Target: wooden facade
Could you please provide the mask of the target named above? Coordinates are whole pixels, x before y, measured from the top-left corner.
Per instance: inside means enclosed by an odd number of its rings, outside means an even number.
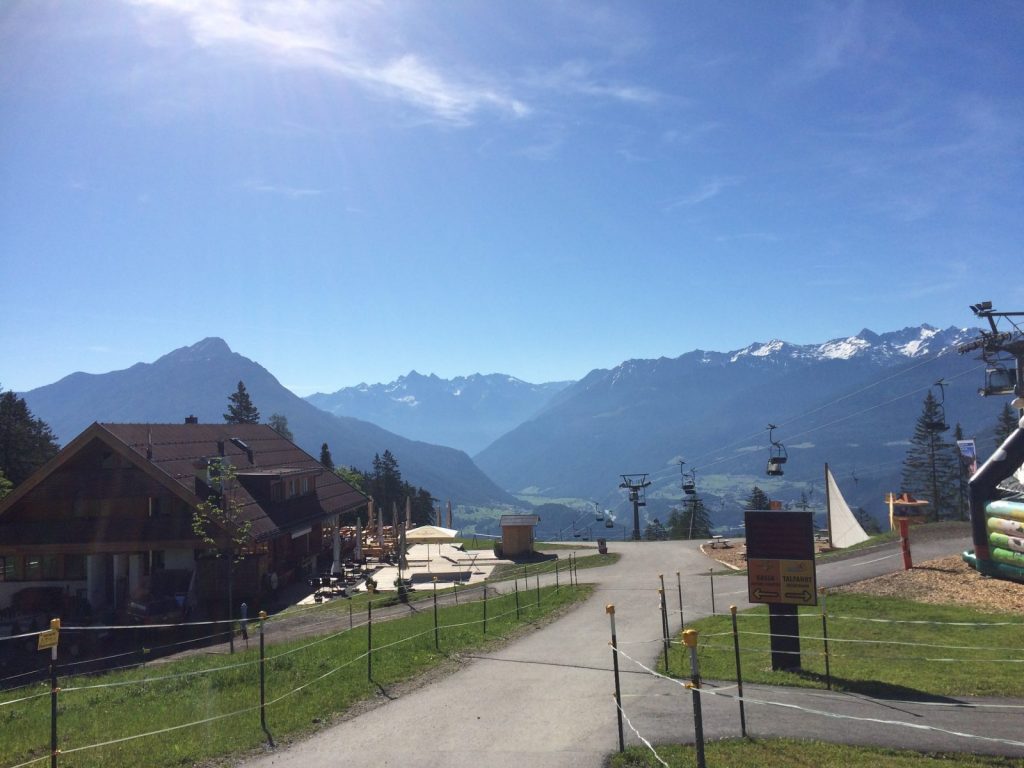
[[[187,424],[94,424],[73,440],[52,460],[0,502],[0,612],[11,614],[88,611],[95,617],[122,618],[128,602],[153,597],[156,590],[171,590],[184,607],[215,617],[225,610],[227,555],[220,555],[193,530],[194,510],[214,492],[227,494],[247,522],[248,534],[240,561],[231,558],[235,597],[255,610],[271,585],[282,586],[313,571],[322,555],[325,530],[357,515],[367,498],[267,425]],[[235,481],[223,489],[210,479],[210,466],[231,466]],[[211,531],[225,551],[230,540],[225,532]]]

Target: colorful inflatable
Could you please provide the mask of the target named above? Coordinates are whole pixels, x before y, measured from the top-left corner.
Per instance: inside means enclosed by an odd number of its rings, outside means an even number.
[[[1024,496],[1009,495],[997,486],[1009,478],[1024,465],[1024,429],[1018,428],[1006,439],[1002,445],[974,475],[969,482],[970,494],[969,500],[974,550],[963,554],[963,559],[982,574],[1024,583]]]

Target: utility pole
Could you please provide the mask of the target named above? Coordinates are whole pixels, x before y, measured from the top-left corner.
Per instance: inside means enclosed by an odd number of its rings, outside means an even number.
[[[634,528],[632,537],[634,541],[639,541],[641,537],[640,533],[639,510],[639,506],[646,506],[644,489],[652,484],[647,479],[647,473],[640,474],[621,474],[622,480],[619,487],[629,490],[629,499],[633,505]]]

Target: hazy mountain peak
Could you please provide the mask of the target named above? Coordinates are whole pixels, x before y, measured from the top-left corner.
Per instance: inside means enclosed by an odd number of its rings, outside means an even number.
[[[230,347],[221,337],[208,337],[192,345],[179,348],[159,358],[156,362],[181,362],[189,360],[206,360],[225,357],[232,354]]]

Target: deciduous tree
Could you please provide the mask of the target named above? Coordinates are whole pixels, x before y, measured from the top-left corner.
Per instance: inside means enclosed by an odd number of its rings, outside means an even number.
[[[268,420],[268,425],[286,439],[290,441],[294,441],[294,437],[288,425],[287,417],[278,413],[273,413]]]

